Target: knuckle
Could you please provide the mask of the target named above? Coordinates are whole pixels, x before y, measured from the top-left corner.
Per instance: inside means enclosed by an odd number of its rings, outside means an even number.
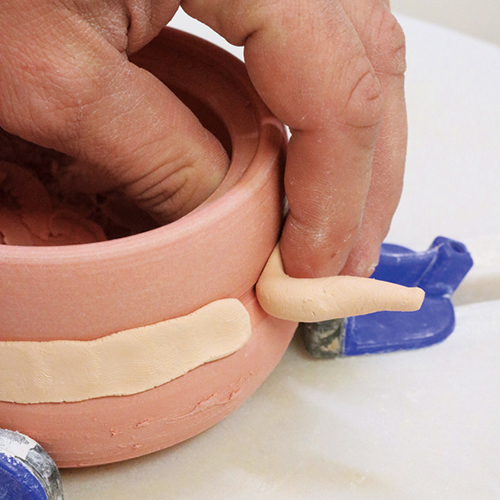
[[[160,31],[172,18],[178,9],[180,4],[180,0],[171,0],[162,2],[147,0],[132,0],[127,2],[128,18],[128,29],[126,34],[127,44],[126,50],[129,55],[139,50],[157,36]],[[112,26],[107,32],[112,32]]]
[[[167,223],[174,221],[186,214],[191,208],[193,196],[195,195],[196,185],[193,181],[192,169],[189,165],[185,167],[176,169],[168,174],[161,168],[151,170],[146,173],[141,173],[135,178],[122,187],[125,194],[135,201],[138,206],[153,216],[158,222]]]
[[[44,86],[28,85],[23,88],[17,87],[9,90],[8,105],[4,106],[1,112],[2,121],[13,133],[25,137],[30,141],[40,143],[44,146],[72,154],[74,151],[67,151],[68,145],[75,142],[82,117],[81,102],[70,93],[62,92],[59,86],[53,85],[48,77]]]
[[[339,111],[337,120],[349,126],[357,128],[370,128],[376,126],[382,120],[383,103],[382,89],[380,83],[367,59],[365,57],[351,69],[347,73],[343,79],[344,91],[340,94],[344,96],[343,105]]]
[[[403,74],[406,69],[406,42],[403,30],[394,16],[389,10],[385,9],[382,14],[378,25],[378,29],[374,35],[374,42],[375,48],[372,59],[376,71],[395,76]]]

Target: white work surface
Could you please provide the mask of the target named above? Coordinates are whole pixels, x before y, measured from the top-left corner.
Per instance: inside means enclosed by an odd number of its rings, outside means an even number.
[[[66,500],[157,500],[176,499],[199,500],[310,499],[361,500],[499,500],[500,491],[500,48],[408,18],[401,18],[408,44],[407,94],[410,129],[406,184],[403,197],[388,240],[420,251],[428,247],[436,235],[443,235],[464,242],[477,262],[455,296],[457,323],[455,332],[444,343],[416,351],[325,361],[309,359],[296,338],[276,370],[248,402],[218,425],[191,440],[164,451],[124,463],[87,469],[62,471]],[[175,26],[192,27],[184,17],[177,17]]]

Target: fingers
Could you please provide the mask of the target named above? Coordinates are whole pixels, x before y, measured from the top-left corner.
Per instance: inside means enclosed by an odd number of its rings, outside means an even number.
[[[375,69],[384,97],[384,107],[380,133],[375,148],[371,183],[364,211],[362,224],[342,273],[365,276],[371,275],[370,263],[377,263],[381,243],[387,234],[390,226],[390,222],[398,204],[402,188],[406,153],[407,133],[406,106],[404,92],[405,50],[405,39],[401,28],[390,12],[387,2],[381,3],[371,0],[360,0],[355,3],[347,1],[343,3],[367,50],[367,54]],[[367,20],[366,12],[372,13]]]
[[[228,163],[227,155],[219,143],[166,87],[149,73],[130,63],[125,54],[130,48],[122,40],[129,26],[136,26],[132,47],[137,48],[151,38],[153,32],[145,30],[141,34],[141,23],[129,11],[125,17],[112,12],[114,30],[110,35],[109,26],[97,26],[93,20],[97,15],[85,17],[79,12],[62,7],[55,1],[16,0],[6,3],[0,16],[0,44],[2,52],[2,64],[0,70],[0,127],[31,141],[76,157],[87,168],[81,170],[100,187],[121,189],[160,222],[167,222],[180,217],[196,207],[214,191],[224,176]],[[158,18],[165,17],[165,12],[157,13],[157,25],[162,25]],[[102,5],[99,1],[87,5]]]
[[[292,129],[285,181],[290,210],[284,229],[281,248],[288,274],[300,277],[347,273],[366,275],[376,263],[379,245],[386,233],[401,190],[406,138],[401,64],[404,43],[384,0],[298,0],[294,2],[276,2],[268,0],[187,0],[182,3],[186,11],[216,29],[232,43],[244,44],[248,71],[258,91],[274,113]],[[167,89],[151,75],[129,63],[125,55],[149,41],[174,12],[178,2],[156,2],[128,0],[121,2],[85,2],[85,11],[78,10],[79,1],[65,2],[73,8],[62,7],[58,0],[12,0],[5,3],[0,20],[0,41],[3,61],[0,71],[0,126],[27,139],[79,158],[82,172],[99,187],[119,187],[163,223],[186,214],[212,193],[223,177],[229,161],[220,145]]]
[[[371,183],[371,173],[374,151],[384,109],[382,87],[353,24],[339,2],[327,0],[285,2],[207,2],[188,0],[182,4],[187,12],[212,26],[232,43],[244,43],[246,65],[254,85],[273,112],[290,127],[292,134],[289,146],[285,178],[285,187],[290,207],[281,242],[281,249],[287,273],[295,277],[313,277],[337,274],[344,266],[362,223],[363,213]],[[214,14],[214,3],[219,10],[219,15]]]

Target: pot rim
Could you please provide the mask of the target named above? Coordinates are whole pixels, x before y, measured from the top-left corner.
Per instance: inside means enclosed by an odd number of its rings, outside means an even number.
[[[0,264],[7,265],[11,262],[18,263],[22,262],[34,266],[43,266],[48,261],[53,262],[55,257],[62,263],[83,262],[101,258],[103,254],[112,259],[127,255],[145,252],[156,247],[159,241],[172,240],[197,232],[200,227],[214,224],[229,207],[235,213],[244,209],[249,188],[255,190],[265,179],[267,173],[262,164],[267,149],[270,145],[276,152],[276,157],[283,155],[283,145],[286,135],[283,124],[273,116],[256,92],[249,80],[244,64],[234,56],[208,41],[174,28],[164,27],[158,37],[161,41],[182,45],[181,49],[207,64],[215,61],[218,74],[227,80],[227,92],[245,92],[238,97],[247,99],[255,118],[254,134],[247,134],[242,142],[231,122],[230,109],[210,109],[223,123],[230,136],[233,149],[229,168],[223,181],[212,195],[192,211],[174,222],[137,234],[115,239],[75,245],[53,246],[32,246],[0,245]],[[212,106],[215,104],[204,102],[205,105]],[[196,99],[201,95],[194,95]],[[249,145],[249,139],[253,144]]]
[[[283,170],[286,139],[283,126],[271,113],[253,88],[242,62],[222,49],[194,36],[166,27],[157,38],[135,56],[147,70],[148,63],[164,77],[174,73],[179,68],[177,80],[188,87],[202,90],[195,96],[225,125],[231,139],[233,153],[229,170],[222,184],[206,202],[177,222],[143,233],[111,241],[56,247],[0,246],[0,265],[3,271],[0,286],[2,340],[87,340],[185,315],[215,300],[223,298],[239,298],[254,286],[279,237],[283,218]]]

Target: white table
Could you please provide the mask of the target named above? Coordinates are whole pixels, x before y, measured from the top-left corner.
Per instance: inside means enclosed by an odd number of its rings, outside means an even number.
[[[179,446],[128,462],[83,470],[64,471],[62,475],[67,500],[111,499],[180,500],[328,499],[343,500],[499,500],[500,494],[500,49],[412,19],[401,18],[408,42],[407,94],[410,130],[406,186],[388,241],[420,250],[426,249],[436,235],[444,235],[466,243],[477,263],[455,296],[457,327],[451,337],[441,344],[423,350],[328,361],[310,360],[296,339],[271,377],[246,404],[217,426]],[[183,17],[177,17],[174,24],[188,29],[198,29]]]

